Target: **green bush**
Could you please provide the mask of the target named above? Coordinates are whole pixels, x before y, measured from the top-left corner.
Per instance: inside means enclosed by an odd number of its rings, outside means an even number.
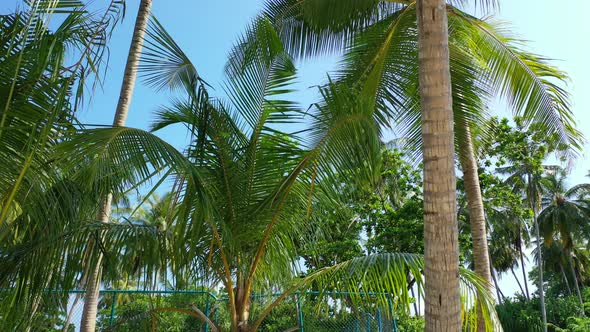
[[[542,324],[540,308],[540,300],[537,298],[533,298],[529,301],[520,295],[513,299],[505,299],[502,305],[497,305],[497,312],[502,325],[505,331],[522,332],[533,332],[542,331]],[[550,297],[546,298],[546,310],[547,314],[548,330],[557,332],[590,331],[588,328],[584,329],[574,328],[574,326],[581,326],[586,327],[586,322],[577,320],[583,318],[583,313],[578,300],[575,296],[570,296],[566,297]]]

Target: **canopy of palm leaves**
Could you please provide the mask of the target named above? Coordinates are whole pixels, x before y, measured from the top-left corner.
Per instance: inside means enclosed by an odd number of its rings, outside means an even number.
[[[3,285],[17,285],[22,288],[70,287],[93,257],[82,258],[89,244],[106,254],[107,282],[123,270],[132,270],[133,261],[119,259],[133,252],[142,254],[148,273],[158,273],[167,268],[177,281],[195,276],[211,283],[221,282],[228,293],[234,328],[243,315],[244,307],[253,291],[260,292],[279,288],[291,291],[311,283],[334,284],[341,289],[385,291],[397,298],[400,305],[408,305],[406,279],[408,271],[420,281],[421,261],[418,256],[405,254],[385,254],[360,258],[317,271],[303,279],[295,278],[297,267],[296,241],[306,241],[303,230],[307,228],[315,201],[335,199],[329,193],[335,189],[330,180],[334,172],[363,169],[356,176],[369,176],[380,155],[379,130],[372,107],[366,100],[338,83],[321,89],[323,100],[312,108],[308,119],[304,120],[297,104],[282,98],[291,91],[290,84],[295,76],[295,66],[277,38],[265,52],[245,60],[237,54],[230,60],[226,90],[227,100],[210,97],[207,88],[186,56],[156,20],[150,29],[141,69],[148,83],[160,88],[171,87],[183,96],[159,111],[154,130],[178,123],[185,125],[192,140],[183,154],[152,134],[132,128],[103,128],[80,130],[57,147],[61,169],[76,186],[96,194],[93,199],[111,191],[117,196],[152,180],[157,188],[169,177],[175,178],[172,208],[174,212],[165,218],[166,227],[151,227],[129,223],[102,224],[78,217],[61,235],[8,248],[3,254],[14,263],[1,273]],[[466,314],[473,303],[475,294],[490,307],[491,302],[482,283],[470,272],[463,271],[466,294]],[[284,123],[308,126],[304,135],[280,131]],[[32,273],[34,263],[52,256],[52,265]],[[266,33],[272,37],[272,30],[262,22],[248,30]],[[104,241],[94,235],[106,230]],[[493,309],[484,312],[492,317]]]
[[[395,128],[411,151],[420,151],[420,114],[418,93],[417,36],[415,1],[339,1],[337,6],[329,1],[308,0],[304,1],[274,0],[267,1],[266,10],[259,19],[272,21],[276,32],[284,42],[288,51],[295,56],[306,57],[329,52],[343,52],[344,57],[338,78],[371,99],[376,104],[376,117],[381,125]],[[567,94],[561,83],[568,80],[566,74],[549,64],[544,58],[521,49],[522,42],[512,37],[502,25],[473,17],[450,4],[448,8],[450,60],[455,121],[456,141],[462,142],[470,125],[483,140],[490,132],[482,120],[486,119],[488,103],[495,97],[503,98],[514,112],[525,120],[525,124],[539,123],[558,135],[560,141],[571,148],[570,153],[575,154],[583,140],[576,129]],[[264,35],[252,34],[244,45],[264,45]]]

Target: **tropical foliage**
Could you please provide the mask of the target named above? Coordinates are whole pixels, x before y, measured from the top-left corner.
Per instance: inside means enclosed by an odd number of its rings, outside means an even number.
[[[98,304],[98,329],[109,329],[109,307],[120,306],[116,327],[122,330],[154,329],[147,317],[159,317],[160,330],[271,331],[293,328],[293,309],[317,318],[313,329],[329,331],[334,319],[351,320],[363,310],[394,311],[401,331],[417,331],[433,324],[431,288],[441,283],[432,271],[459,271],[462,329],[511,331],[581,331],[588,327],[590,251],[590,183],[570,184],[567,174],[585,142],[576,127],[565,83],[568,76],[541,56],[531,53],[503,25],[469,15],[457,2],[439,8],[448,18],[449,118],[433,126],[424,78],[424,21],[417,18],[426,1],[270,0],[235,43],[227,60],[221,92],[213,89],[162,24],[153,16],[146,31],[138,71],[147,86],[172,97],[155,111],[149,131],[120,126],[89,126],[78,121],[78,110],[91,101],[93,89],[106,79],[109,41],[125,11],[124,0],[109,0],[101,10],[77,0],[31,0],[13,14],[0,16],[0,143],[0,319],[7,330],[75,330],[70,313],[81,299],[55,290],[92,289],[92,285],[113,289],[209,289],[224,298],[223,307],[215,308],[216,320],[203,302],[179,294],[154,300],[153,296],[104,298]],[[317,101],[310,106],[296,103],[297,60],[334,52],[341,56],[340,67],[317,86]],[[454,239],[432,238],[435,216],[444,212],[432,209],[436,201],[450,208],[444,219]],[[157,134],[171,126],[184,129],[187,139],[181,151]],[[448,136],[446,174],[433,173],[439,160],[434,138]],[[514,115],[513,119],[492,118],[487,108],[502,98]],[[497,280],[507,275],[517,283],[521,292],[513,299],[504,295]],[[288,300],[305,290],[313,290],[313,306],[298,309]],[[449,261],[422,254],[435,244],[448,249]],[[386,144],[383,140],[392,131],[400,138]],[[331,291],[346,292],[342,299],[330,298]],[[431,183],[450,179],[438,189]],[[537,266],[527,275],[527,264]],[[271,301],[256,301],[263,294]],[[443,123],[450,124],[441,136]]]

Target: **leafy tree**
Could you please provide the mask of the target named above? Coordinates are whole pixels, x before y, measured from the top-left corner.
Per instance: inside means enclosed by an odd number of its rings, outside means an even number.
[[[368,235],[367,246],[368,252],[403,252],[418,253],[423,252],[423,208],[421,169],[412,167],[410,163],[404,159],[407,155],[396,149],[383,151],[383,164],[380,178],[375,191],[367,195],[367,197],[357,208],[359,214],[364,223]]]
[[[514,267],[519,265],[524,267],[524,257],[523,248],[528,242],[528,228],[527,223],[530,218],[530,211],[525,207],[520,195],[514,192],[512,187],[499,177],[491,173],[485,168],[480,168],[478,173],[481,186],[484,208],[486,215],[487,227],[490,231],[488,240],[490,244],[490,258],[493,269],[500,273],[511,271],[520,288],[522,294],[529,298],[528,288],[525,269],[523,268],[523,286],[518,278],[514,273]],[[460,178],[458,186],[459,193],[460,221],[468,219],[460,224],[460,233],[467,237],[470,233],[469,228],[469,209],[464,208],[466,197],[462,190],[463,184]],[[464,246],[462,252],[468,256],[468,261],[472,264],[473,260],[470,255],[470,246]],[[494,280],[500,302],[502,297],[496,281]]]
[[[497,137],[485,148],[489,158],[486,162],[489,166],[495,162],[491,159],[496,158],[496,171],[506,178],[505,182],[512,186],[514,192],[519,193],[523,198],[527,206],[533,213],[533,224],[539,258],[537,262],[541,288],[539,287],[541,310],[543,321],[546,322],[543,269],[543,264],[539,226],[537,219],[541,204],[541,196],[543,192],[542,181],[543,176],[549,171],[553,171],[559,168],[558,166],[547,166],[543,164],[547,157],[552,153],[567,152],[568,147],[562,143],[557,132],[548,134],[545,126],[539,123],[528,125],[521,117],[515,117],[515,127],[512,127],[507,119],[499,120],[495,117],[491,121]]]

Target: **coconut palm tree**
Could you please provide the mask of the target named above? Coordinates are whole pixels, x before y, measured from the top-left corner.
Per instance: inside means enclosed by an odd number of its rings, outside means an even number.
[[[64,269],[70,273],[59,281],[75,280],[81,269],[68,269],[70,262],[80,262],[82,257],[97,257],[96,252],[87,253],[89,235],[99,243],[98,250],[108,258],[104,275],[107,280],[114,280],[123,271],[130,271],[134,263],[127,259],[130,252],[139,252],[154,258],[145,261],[147,271],[156,271],[158,266],[168,268],[176,276],[196,275],[225,286],[233,331],[254,331],[274,307],[293,292],[312,283],[348,290],[382,290],[396,297],[401,305],[408,304],[407,275],[411,272],[418,284],[422,282],[421,271],[423,266],[418,255],[384,254],[358,258],[319,270],[304,278],[295,277],[297,255],[291,250],[304,232],[315,201],[338,197],[328,184],[333,171],[360,170],[355,176],[370,175],[373,162],[380,154],[379,129],[375,124],[373,107],[352,91],[338,84],[321,89],[323,100],[312,108],[311,123],[304,139],[298,135],[281,131],[274,125],[285,122],[298,123],[301,113],[292,102],[280,98],[290,91],[289,85],[294,76],[294,66],[277,39],[266,45],[274,45],[253,58],[244,67],[241,59],[233,58],[228,67],[227,102],[209,97],[204,84],[185,54],[156,21],[151,30],[143,69],[149,82],[156,86],[171,86],[184,93],[185,99],[161,110],[154,130],[176,123],[185,124],[191,135],[191,142],[184,155],[152,134],[137,129],[118,127],[81,130],[59,146],[59,163],[72,183],[100,197],[112,192],[115,198],[160,175],[156,188],[171,176],[176,178],[174,206],[175,217],[168,220],[166,227],[140,227],[131,223],[77,222],[58,237],[29,242],[2,253],[10,263],[2,270],[1,281],[29,284]],[[483,300],[486,317],[493,317],[492,304],[481,281],[468,271],[462,270],[461,277],[466,287],[465,310]],[[250,294],[278,288],[286,290],[255,319],[250,319]],[[275,38],[264,20],[247,32]],[[31,264],[56,256],[50,266],[38,264],[35,276],[21,274],[30,270]],[[214,324],[196,309],[160,308],[194,314],[215,328]],[[379,302],[387,305],[387,297],[382,295]]]
[[[176,175],[176,221],[167,227],[167,233],[175,235],[169,239],[170,270],[176,275],[198,274],[215,283],[222,282],[227,292],[232,331],[254,331],[273,308],[291,293],[312,283],[329,285],[345,290],[383,290],[398,297],[402,306],[408,303],[407,274],[411,273],[420,284],[422,263],[417,255],[383,254],[359,258],[317,271],[303,279],[295,276],[297,255],[291,250],[304,232],[313,200],[336,198],[327,184],[334,170],[357,170],[361,164],[364,172],[354,174],[361,177],[380,153],[379,134],[372,107],[339,84],[322,89],[323,101],[314,107],[307,140],[278,130],[273,124],[296,121],[301,113],[292,102],[281,99],[281,95],[290,91],[289,84],[293,79],[294,67],[278,41],[268,44],[273,46],[244,66],[238,61],[228,66],[228,102],[210,98],[190,61],[159,24],[155,21],[148,46],[145,69],[148,80],[155,85],[170,84],[186,94],[186,99],[161,110],[155,130],[178,122],[185,125],[193,137],[184,157],[151,134],[129,128],[104,128],[85,131],[65,143],[67,164],[83,165],[82,171],[72,177],[91,186],[102,185],[101,192],[124,192],[121,184],[137,183],[160,172]],[[250,318],[250,296],[254,290],[261,292],[278,288],[287,289],[255,319]],[[468,293],[466,308],[470,307],[475,295],[478,301],[486,301],[486,317],[494,316],[483,284],[467,271],[461,271]],[[263,20],[247,33],[263,33],[268,27]],[[193,308],[192,313],[216,328],[204,315]],[[164,310],[188,311],[181,308],[160,308]],[[379,303],[387,304],[387,297],[382,296]],[[114,248],[110,243],[103,243],[103,247]],[[115,225],[100,225],[101,228],[111,228]],[[87,155],[96,156],[88,161]]]
[[[134,30],[125,68],[119,99],[113,121],[113,126],[119,127],[124,126],[127,117],[137,73],[137,69],[143,45],[144,37],[151,12],[152,0],[141,0],[136,18]],[[95,330],[100,284],[101,268],[102,258],[98,257],[96,266],[91,269],[91,273],[88,278],[82,317],[81,332],[92,332]],[[109,221],[112,199],[112,195],[108,194],[106,198],[102,201],[98,215],[98,220],[105,222]]]
[[[583,307],[583,301],[580,290],[573,257],[573,250],[576,240],[580,238],[587,239],[590,235],[590,206],[588,201],[584,198],[590,191],[590,184],[579,184],[567,190],[565,186],[566,177],[562,170],[556,174],[551,174],[543,178],[542,183],[545,189],[545,194],[542,201],[543,209],[538,216],[539,230],[543,236],[545,245],[550,246],[557,237],[564,254],[566,258],[566,262],[569,267],[579,301]]]
[[[119,22],[123,9],[123,2],[119,0],[109,1],[104,11],[88,11],[82,1],[28,1],[24,10],[0,17],[1,35],[0,93],[2,97],[0,108],[0,158],[5,165],[0,172],[0,238],[4,249],[36,236],[52,236],[59,232],[63,221],[77,215],[81,210],[77,203],[85,199],[78,200],[73,194],[79,192],[64,179],[60,169],[54,162],[53,153],[56,144],[78,124],[75,115],[87,89],[99,80],[106,62],[105,49],[113,28]],[[41,300],[34,287],[17,282],[3,286],[14,287],[15,291],[4,299],[3,304],[13,303],[5,310],[28,314],[32,317]],[[7,329],[20,322],[10,319],[11,313],[2,318]],[[62,220],[42,230],[41,225],[48,220],[55,221],[56,217]],[[50,283],[52,278],[46,278],[39,283]]]
[[[194,162],[212,174],[203,177],[212,181],[211,188],[223,188],[209,198],[216,211],[209,216],[210,235],[201,241],[210,265],[217,268],[213,269],[216,280],[220,280],[228,291],[230,315],[233,329],[240,331],[255,330],[272,308],[292,291],[312,281],[316,283],[347,266],[356,267],[345,274],[355,282],[339,282],[340,287],[351,284],[358,291],[359,280],[356,274],[360,265],[371,270],[365,259],[374,260],[378,266],[382,260],[377,255],[357,259],[320,270],[299,282],[290,290],[284,293],[251,324],[249,320],[251,289],[264,289],[284,278],[291,279],[289,256],[290,242],[303,227],[299,223],[307,218],[296,217],[311,213],[311,198],[321,199],[332,169],[353,171],[361,164],[365,170],[381,154],[375,135],[379,133],[372,106],[341,85],[333,84],[321,89],[323,101],[315,105],[311,129],[306,132],[310,138],[302,150],[287,135],[269,127],[274,121],[292,121],[293,103],[279,99],[282,93],[289,92],[288,86],[295,69],[268,21],[260,20],[250,27],[242,41],[253,40],[252,35],[264,36],[266,48],[254,48],[256,57],[250,52],[234,53],[227,67],[229,82],[226,89],[231,100],[227,103],[219,104],[198,103],[202,108],[193,116],[188,108],[193,102],[176,103],[160,113],[161,121],[155,125],[157,129],[179,122],[191,130],[195,141],[189,149],[189,155]],[[149,77],[157,87],[162,82],[174,82],[175,69],[158,59],[187,58],[183,55],[165,56],[150,53],[148,62],[154,66],[146,68]],[[179,215],[193,222],[205,212],[194,209],[194,194],[185,192],[182,196],[192,204],[186,213],[182,203]],[[384,276],[374,276],[369,272],[360,289],[391,287],[383,284]],[[399,285],[394,285],[391,291],[405,298],[408,292],[403,278],[404,290],[400,292]],[[158,28],[159,40],[172,41],[162,28]],[[186,93],[195,97],[194,85],[178,84],[190,88]],[[217,113],[224,110],[237,117],[218,117]],[[390,254],[385,256],[398,266],[400,261]],[[399,268],[392,266],[383,270],[399,272]],[[271,271],[265,261],[276,262]],[[279,246],[275,243],[277,239],[270,234],[277,234],[281,242]],[[414,275],[419,272],[410,264],[410,272]],[[218,258],[211,252],[216,246],[219,251]],[[276,203],[268,202],[268,195],[275,197]],[[198,132],[195,128],[206,128],[209,132]],[[294,150],[299,157],[292,158],[290,150]],[[245,123],[243,130],[233,123]],[[276,157],[281,159],[280,164],[271,162]],[[187,63],[182,63],[182,68],[191,68]],[[259,76],[268,81],[258,82]],[[172,43],[170,51],[178,48]],[[235,278],[228,277],[236,270]],[[208,126],[203,126],[202,121],[208,121]],[[215,134],[220,129],[225,135]],[[238,142],[233,136],[242,137]],[[274,165],[270,170],[266,164]]]
[[[415,20],[416,2],[340,2],[336,4],[330,1],[312,0],[296,1],[280,1],[270,1],[265,13],[275,23],[279,34],[293,54],[305,56],[352,46],[346,53],[346,76],[353,75],[352,83],[356,82],[361,90],[374,98],[382,114],[381,121],[386,125],[389,118],[400,119],[415,136],[421,137],[420,123],[414,122],[420,117],[418,112],[405,115],[409,107],[418,109],[418,71],[415,60],[418,56],[417,31]],[[543,76],[565,79],[564,74],[548,66],[539,57],[521,52],[512,45],[513,40],[487,22],[476,19],[450,6],[446,6],[453,29],[450,42],[451,77],[453,82],[462,78],[462,82],[453,84],[453,93],[456,137],[460,144],[459,159],[465,175],[473,224],[474,251],[477,257],[476,271],[490,281],[484,216],[471,131],[477,112],[482,113],[486,93],[492,96],[502,95],[506,97],[517,114],[526,114],[529,121],[541,121],[558,131],[565,142],[576,145],[576,132],[571,123],[571,113],[568,107],[566,93]],[[484,75],[483,84],[473,84]],[[485,68],[475,69],[479,63],[485,63]],[[480,60],[473,60],[473,54],[478,54]],[[533,93],[521,93],[523,88]],[[524,76],[527,83],[522,85]]]

